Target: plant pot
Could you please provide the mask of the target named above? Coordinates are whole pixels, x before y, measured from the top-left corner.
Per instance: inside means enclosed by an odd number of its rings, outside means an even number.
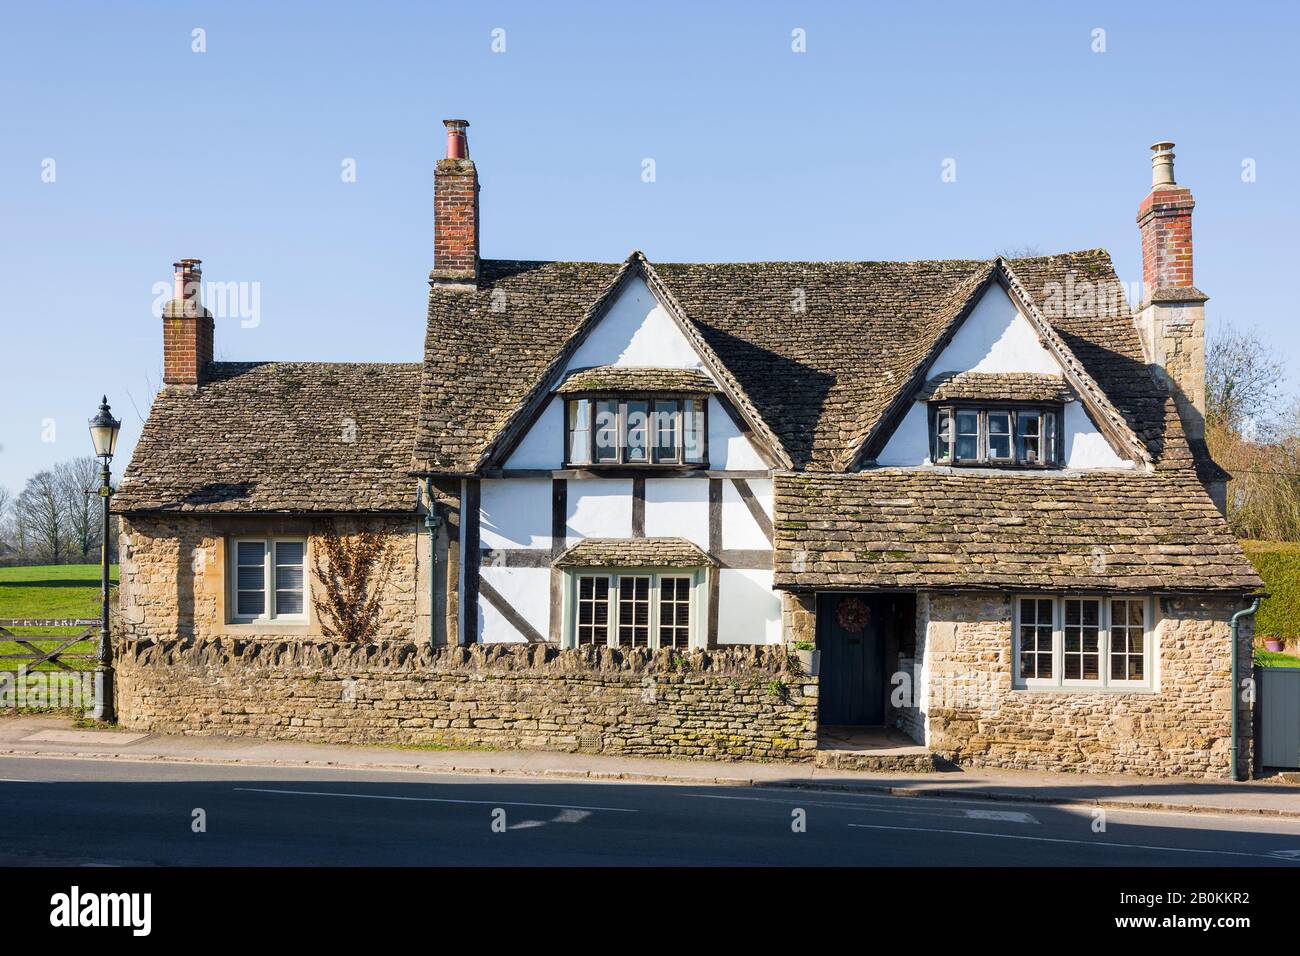
[[[814,649],[796,649],[795,654],[800,663],[803,673],[807,676],[818,676],[819,670],[821,651]]]
[[[1267,650],[1271,652],[1280,652],[1284,650],[1284,642],[1280,639],[1270,638],[1266,638],[1264,643]]]

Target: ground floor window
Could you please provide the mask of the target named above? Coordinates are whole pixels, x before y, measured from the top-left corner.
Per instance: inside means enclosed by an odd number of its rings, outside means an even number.
[[[1107,689],[1141,689],[1151,687],[1153,646],[1152,637],[1152,600],[1144,597],[1060,596],[1022,595],[1015,599],[1014,667],[1017,686]]]
[[[306,540],[302,538],[241,538],[230,541],[229,606],[231,612],[228,616],[232,623],[248,623],[273,620],[296,622],[306,622],[306,579],[305,564]]]
[[[674,570],[670,572],[602,569],[577,571],[569,573],[570,623],[567,629],[575,646],[599,645],[656,649],[667,647],[688,649],[698,629],[701,571]]]

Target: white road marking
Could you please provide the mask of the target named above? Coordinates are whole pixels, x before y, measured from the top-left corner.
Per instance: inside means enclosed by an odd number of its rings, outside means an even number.
[[[600,811],[634,813],[641,812],[636,809],[563,804],[537,803],[508,800],[478,800],[447,798],[420,797],[320,791],[309,791],[263,788],[246,788],[231,788],[237,792],[246,792],[302,796],[316,796],[384,800],[496,806],[510,806],[572,810]]]
[[[869,829],[959,835],[987,838],[1080,845],[1094,847],[1103,847],[1185,853],[1192,853],[1278,859],[1277,853],[1265,854],[1234,851],[1120,843],[1103,841],[1081,840],[962,830],[912,827],[899,827],[850,823],[848,827]]]
[[[1035,817],[1028,813],[1011,811],[969,809],[962,812],[966,818],[1029,824],[1037,824],[1040,822]]]
[[[915,816],[933,816],[968,819],[983,819],[1030,824],[1039,824],[1038,820],[1030,814],[1021,812],[978,809],[965,809],[957,807],[926,809],[911,806],[910,798],[906,809],[891,809],[875,806],[852,803],[808,801],[799,800],[794,796],[788,799],[708,794],[683,794],[688,797],[719,800],[773,803],[788,806],[829,808],[862,812]],[[896,802],[908,798],[891,798]]]

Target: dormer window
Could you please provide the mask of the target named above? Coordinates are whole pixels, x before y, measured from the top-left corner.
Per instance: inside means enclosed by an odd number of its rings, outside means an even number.
[[[976,404],[954,404],[932,406],[932,460],[937,464],[1051,468],[1059,466],[1058,423],[1060,419],[1059,406],[1000,406]]]
[[[565,403],[566,425],[566,466],[650,466],[703,467],[707,465],[706,400],[704,396],[682,397],[675,396],[618,394],[614,395],[590,395],[568,398]]]

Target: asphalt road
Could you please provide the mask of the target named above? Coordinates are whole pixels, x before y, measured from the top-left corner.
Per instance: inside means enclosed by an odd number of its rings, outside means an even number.
[[[1300,819],[1110,810],[1102,832],[1096,832],[1092,810],[1019,803],[863,795],[775,788],[711,787],[367,771],[0,757],[0,864],[233,865],[797,865],[1274,866],[1300,868]],[[206,831],[193,831],[198,809]]]

